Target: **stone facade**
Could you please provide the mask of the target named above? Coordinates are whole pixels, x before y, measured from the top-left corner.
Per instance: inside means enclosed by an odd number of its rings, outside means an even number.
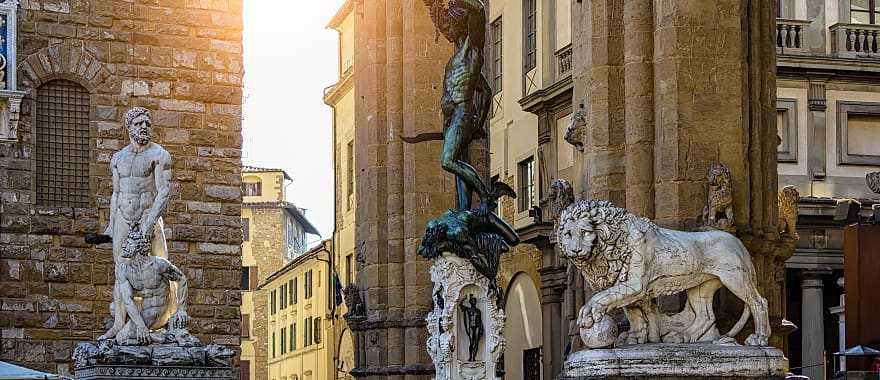
[[[82,234],[102,231],[107,221],[110,190],[109,156],[128,142],[121,118],[127,108],[140,105],[152,110],[155,139],[173,155],[173,190],[165,221],[171,261],[178,263],[190,280],[189,311],[193,319],[190,330],[205,342],[239,346],[240,207],[241,91],[242,69],[241,0],[215,1],[37,1],[24,0],[18,18],[18,88],[27,93],[23,102],[18,141],[0,143],[0,216],[2,266],[0,270],[0,326],[3,338],[1,359],[44,371],[71,374],[71,353],[76,341],[93,339],[104,332],[111,319],[108,306],[111,298],[113,258],[109,246],[89,247],[83,243]],[[71,81],[88,93],[87,207],[46,206],[37,201],[37,140],[40,87],[58,80]]]

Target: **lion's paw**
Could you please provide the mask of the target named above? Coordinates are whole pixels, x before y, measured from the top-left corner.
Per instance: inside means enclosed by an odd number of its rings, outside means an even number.
[[[767,336],[755,334],[752,334],[746,339],[745,344],[751,346],[768,346],[769,340]]]

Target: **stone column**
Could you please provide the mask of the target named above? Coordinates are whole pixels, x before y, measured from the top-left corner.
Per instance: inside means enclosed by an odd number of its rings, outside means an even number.
[[[562,309],[565,290],[567,286],[566,279],[566,266],[555,266],[551,267],[545,267],[540,270],[541,278],[541,292],[543,335],[543,380],[552,380],[560,373],[564,359],[563,352],[566,342],[568,326],[564,324]]]
[[[653,60],[654,49],[653,22],[653,0],[627,0],[624,6],[624,31],[626,36],[624,42],[625,112],[626,208],[637,215],[653,219],[655,206],[654,191],[654,143],[655,139],[654,120],[654,83]]]
[[[441,143],[404,144],[400,137],[443,131],[439,110],[444,68],[451,52],[450,45],[442,38],[435,42],[435,30],[427,9],[421,1],[364,0],[355,2],[355,34],[354,75],[356,140],[355,155],[357,188],[355,237],[358,254],[357,284],[362,289],[366,310],[363,318],[350,323],[359,359],[351,373],[355,378],[376,379],[411,379],[430,378],[435,369],[424,345],[428,337],[425,318],[431,306],[430,262],[419,257],[416,251],[427,222],[455,204],[454,180],[439,165]],[[474,160],[477,167],[482,167],[485,160]]]
[[[802,274],[802,320],[801,324],[802,340],[802,374],[813,379],[823,379],[825,375],[824,356],[825,345],[824,340],[824,324],[823,317],[824,313],[823,296],[823,277],[830,274],[830,271],[812,270],[805,270]]]

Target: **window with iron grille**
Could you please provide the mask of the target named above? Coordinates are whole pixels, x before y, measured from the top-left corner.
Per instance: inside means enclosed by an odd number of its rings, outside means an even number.
[[[63,207],[88,207],[92,204],[89,200],[89,109],[90,103],[88,90],[76,83],[66,80],[53,80],[37,88],[35,153],[36,161],[36,198],[39,205]]]
[[[523,12],[524,16],[523,31],[524,41],[523,45],[524,63],[524,75],[536,67],[537,34],[536,25],[537,14],[536,9],[536,4],[537,0],[523,0]]]
[[[491,24],[492,37],[493,71],[494,80],[493,78],[493,89],[495,94],[501,92],[503,87],[503,37],[502,18],[500,17]]]
[[[519,191],[517,195],[517,198],[519,202],[519,213],[528,210],[533,204],[535,182],[534,184],[534,158],[531,157],[518,164],[518,173]]]

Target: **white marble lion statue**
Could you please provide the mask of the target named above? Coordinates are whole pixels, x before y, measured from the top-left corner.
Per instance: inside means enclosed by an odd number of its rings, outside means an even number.
[[[584,343],[591,348],[600,348],[616,344],[715,342],[720,343],[735,343],[735,336],[745,327],[750,315],[754,317],[755,332],[746,339],[746,345],[767,346],[770,333],[767,301],[758,293],[755,268],[746,249],[736,236],[721,231],[685,232],[662,228],[647,219],[636,216],[603,200],[582,200],[572,204],[562,212],[557,233],[560,252],[582,271],[595,293],[579,312],[578,321]],[[738,322],[723,336],[718,333],[712,303],[714,295],[723,285],[744,302],[744,309]],[[652,300],[659,296],[675,294],[686,291],[687,302],[683,311],[677,315],[669,316],[659,312]],[[630,330],[615,338],[596,339],[610,335],[608,312],[622,307],[630,323]],[[604,329],[604,334],[590,329]]]

